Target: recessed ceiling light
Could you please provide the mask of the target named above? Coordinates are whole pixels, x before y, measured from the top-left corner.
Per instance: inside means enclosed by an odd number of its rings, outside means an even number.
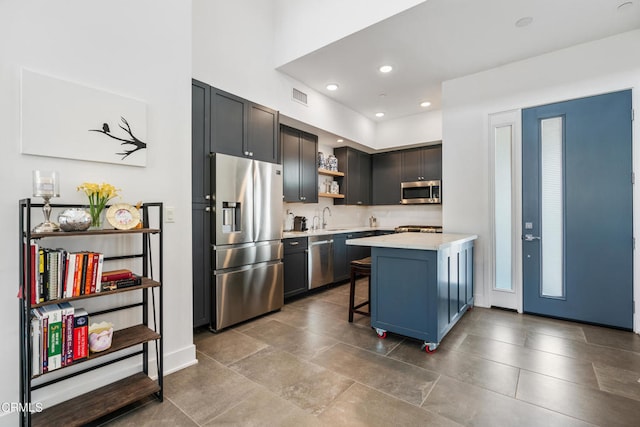
[[[390,65],[384,65],[379,67],[379,71],[383,73],[388,73],[392,71],[393,69],[394,68]]]
[[[338,84],[332,83],[331,84],[327,84],[326,89],[330,91],[336,91],[338,88],[339,87]]]
[[[379,112],[375,114],[376,117],[380,117],[379,118],[384,116],[386,114],[382,112]]]
[[[432,104],[430,102],[426,101],[422,102],[420,104],[421,107],[428,107]]]
[[[633,6],[633,2],[631,1],[626,1],[617,6],[617,10],[620,12],[623,12],[628,10]]]
[[[337,142],[340,143],[341,143],[345,141],[342,139],[337,139]]]
[[[529,16],[525,17],[523,17],[519,19],[515,22],[515,26],[520,28],[525,27],[529,25],[533,22],[533,18]]]

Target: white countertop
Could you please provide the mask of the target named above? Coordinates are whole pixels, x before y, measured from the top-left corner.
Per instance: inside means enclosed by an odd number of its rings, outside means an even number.
[[[322,235],[326,235],[348,233],[356,232],[371,231],[384,230],[393,231],[394,227],[387,228],[383,227],[369,227],[363,226],[359,227],[355,226],[347,226],[345,227],[328,228],[326,229],[310,230],[302,232],[298,231],[287,231],[283,232],[283,238],[293,238],[309,236]]]
[[[367,237],[347,240],[346,244],[351,245],[377,247],[381,247],[402,249],[435,250],[443,249],[454,244],[461,244],[478,238],[476,234],[432,233],[423,233],[408,232],[404,233],[399,233],[377,236]]]

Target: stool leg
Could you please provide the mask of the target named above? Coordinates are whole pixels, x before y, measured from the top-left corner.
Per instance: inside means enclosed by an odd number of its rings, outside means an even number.
[[[350,288],[349,305],[349,315],[348,320],[349,322],[353,322],[353,311],[354,303],[355,291],[355,287],[356,275],[354,270],[352,267],[351,272]]]

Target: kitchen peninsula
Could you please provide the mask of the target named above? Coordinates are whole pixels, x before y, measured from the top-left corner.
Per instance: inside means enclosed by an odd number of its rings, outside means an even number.
[[[387,331],[422,340],[427,353],[434,351],[444,337],[468,309],[473,306],[473,245],[478,235],[467,234],[397,233],[393,234],[346,240],[347,245],[367,246],[371,247],[371,296],[370,300],[371,326],[375,328],[379,336],[384,337]]]

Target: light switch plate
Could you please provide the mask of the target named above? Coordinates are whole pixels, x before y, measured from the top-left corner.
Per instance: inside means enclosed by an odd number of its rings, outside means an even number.
[[[164,219],[165,223],[174,223],[175,221],[175,208],[170,206],[166,206],[165,208],[165,212]]]

